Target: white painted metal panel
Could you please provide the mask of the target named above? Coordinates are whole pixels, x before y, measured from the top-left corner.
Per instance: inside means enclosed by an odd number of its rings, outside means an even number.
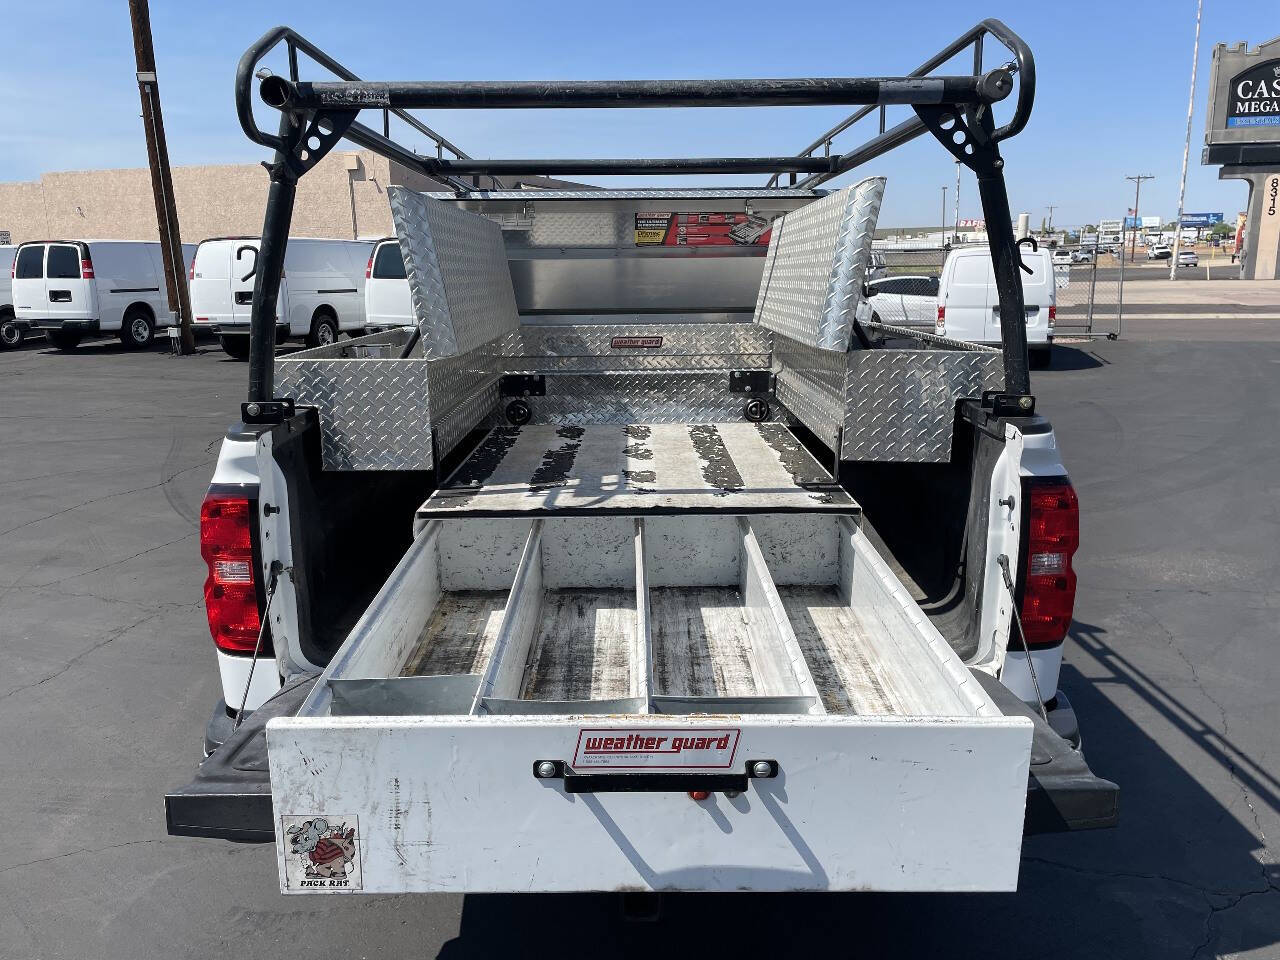
[[[733,766],[755,758],[777,760],[782,770],[777,780],[753,780],[748,792],[731,799],[720,793],[698,803],[683,793],[566,794],[560,782],[534,779],[533,761],[572,758],[583,720],[571,717],[278,718],[267,725],[280,873],[283,892],[456,892],[630,890],[760,890],[1012,891],[1017,882],[1032,724],[1027,718],[924,719],[827,717],[591,717],[586,725],[627,731],[674,726],[689,732],[730,726],[741,731]],[[356,827],[353,861],[337,883],[300,887],[308,854],[293,851],[283,828],[316,817]]]

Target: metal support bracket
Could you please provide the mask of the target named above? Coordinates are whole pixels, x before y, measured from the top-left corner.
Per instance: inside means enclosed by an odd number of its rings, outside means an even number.
[[[536,396],[540,397],[546,395],[546,380],[544,375],[508,374],[501,377],[499,386],[501,397],[523,397]]]
[[[295,405],[292,397],[272,400],[252,401],[241,403],[241,421],[246,424],[279,424],[295,415]]]
[[[914,105],[914,110],[927,128],[955,159],[973,171],[977,179],[988,233],[1001,316],[1008,319],[1000,325],[1006,392],[1023,396],[1030,393],[1029,361],[1026,337],[1024,301],[1020,273],[1023,263],[1014,235],[996,130],[990,104],[944,104]],[[1013,82],[1006,72],[1004,79],[995,82]]]
[[[1024,417],[1033,415],[1035,411],[1035,397],[1028,394],[1013,394],[996,391],[984,391],[981,400],[981,406],[991,411],[992,415],[998,417]]]
[[[767,394],[773,392],[774,377],[772,371],[766,370],[735,370],[730,372],[729,381],[729,389],[731,393]]]

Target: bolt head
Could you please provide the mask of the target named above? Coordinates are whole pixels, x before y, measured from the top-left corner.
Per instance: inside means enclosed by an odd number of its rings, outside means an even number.
[[[757,761],[752,766],[752,772],[754,777],[759,778],[767,778],[771,776],[773,772],[773,768],[770,763],[763,761]]]
[[[541,778],[550,778],[554,776],[556,772],[556,765],[549,761],[543,761],[538,764],[537,769],[537,775]]]
[[[246,411],[250,417],[256,417],[260,415],[261,411],[259,404],[252,402],[246,405]]]
[[[1032,398],[1028,396],[1024,396],[1019,398],[1018,404],[1021,409],[1028,410],[1032,408]]]

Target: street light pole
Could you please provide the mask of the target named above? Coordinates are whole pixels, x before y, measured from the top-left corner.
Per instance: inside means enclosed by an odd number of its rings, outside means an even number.
[[[1170,268],[1170,279],[1175,280],[1177,276],[1177,264],[1180,247],[1182,228],[1181,224],[1184,213],[1185,194],[1194,107],[1202,6],[1202,0],[1197,0],[1197,11],[1186,130],[1179,194],[1178,217],[1175,227],[1175,239]]]
[[[181,329],[181,353],[194,354],[195,346],[185,262],[182,252],[180,230],[171,176],[159,96],[147,0],[128,0],[134,40],[137,78],[141,100],[143,122],[152,182],[162,260],[170,312],[178,317]]]
[[[1056,205],[1047,205],[1048,213],[1048,222],[1047,231],[1051,236],[1052,232],[1052,222],[1053,214],[1056,209]]]
[[[1136,243],[1137,234],[1140,229],[1139,208],[1140,187],[1142,181],[1147,180],[1154,179],[1154,175],[1135,175],[1126,177],[1125,179],[1134,181],[1135,185],[1134,224],[1134,231],[1130,241],[1130,255],[1129,262],[1133,263],[1135,259]]]
[[[945,185],[941,187],[942,194],[941,221],[941,246],[944,247],[947,245],[946,225],[946,193],[948,188]]]
[[[960,189],[961,167],[960,161],[956,160],[956,182],[954,202],[953,235],[953,242],[958,242],[959,201],[960,195]]]

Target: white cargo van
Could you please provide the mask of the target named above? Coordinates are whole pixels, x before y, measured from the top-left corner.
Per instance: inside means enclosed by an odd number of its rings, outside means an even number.
[[[116,333],[127,348],[143,348],[152,343],[157,328],[173,325],[165,285],[161,245],[157,242],[102,240],[68,240],[24,243],[18,247],[13,268],[13,291],[15,318],[28,329],[44,330],[49,341],[61,350],[73,350],[86,334]],[[195,253],[195,245],[183,245],[184,270]]]
[[[957,249],[950,253],[943,267],[937,301],[936,334],[975,343],[997,345],[1001,343],[999,297],[995,286],[993,265],[987,245]],[[1021,271],[1026,321],[1026,334],[1032,366],[1048,366],[1051,355],[1056,308],[1056,293],[1054,273],[1048,249],[1032,250],[1024,246],[1020,250],[1023,262],[1032,272]]]
[[[368,263],[366,274],[365,298],[367,323],[372,332],[398,327],[414,326],[416,320],[411,301],[405,267],[399,243],[396,238],[387,238],[378,241]]]
[[[25,328],[17,322],[14,315],[12,291],[12,274],[16,251],[16,247],[9,245],[0,245],[0,349],[5,349],[21,345],[25,335]]]
[[[366,327],[364,294],[366,266],[373,247],[372,242],[334,239],[289,238],[277,310],[277,340],[302,337],[310,347],[334,342],[342,331],[363,331]],[[190,270],[192,308],[196,330],[205,329],[217,335],[226,354],[238,359],[248,358],[251,304],[257,266],[259,240],[255,237],[208,238],[200,243]]]

